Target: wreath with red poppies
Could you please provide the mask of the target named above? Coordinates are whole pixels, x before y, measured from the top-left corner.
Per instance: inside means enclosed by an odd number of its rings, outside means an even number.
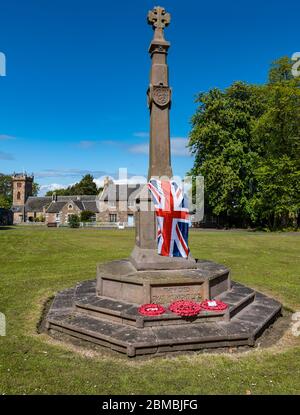
[[[154,316],[163,314],[166,311],[164,307],[158,304],[145,304],[141,306],[140,306],[138,310],[139,313],[143,315],[150,316]]]
[[[196,303],[197,302],[191,301],[180,300],[174,302],[169,306],[169,310],[178,315],[183,316],[194,316],[198,314],[201,310],[201,308],[200,304]]]
[[[201,309],[205,310],[206,311],[222,311],[226,309],[227,309],[228,305],[218,300],[204,300],[200,305]]]

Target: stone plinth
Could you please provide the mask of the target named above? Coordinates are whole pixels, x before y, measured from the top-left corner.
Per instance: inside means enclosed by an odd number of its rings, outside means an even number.
[[[129,259],[111,262],[106,264],[99,264],[97,268],[97,294],[104,297],[129,302],[134,304],[157,303],[155,302],[166,304],[178,299],[186,299],[200,301],[220,294],[229,289],[230,285],[229,270],[225,267],[209,261],[194,261],[195,265],[193,269],[181,269],[176,267],[169,269],[158,269],[137,270]]]

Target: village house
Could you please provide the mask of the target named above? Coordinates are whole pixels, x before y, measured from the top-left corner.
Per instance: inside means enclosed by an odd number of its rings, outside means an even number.
[[[12,208],[14,224],[35,222],[37,221],[49,224],[66,225],[70,215],[75,214],[80,215],[84,211],[88,211],[93,213],[91,220],[100,224],[116,224],[121,223],[127,226],[134,226],[134,213],[139,203],[140,192],[146,186],[137,184],[116,184],[107,178],[105,179],[103,190],[97,195],[83,195],[61,196],[54,194],[50,196],[37,197],[32,195],[33,179],[33,175],[21,174],[14,174],[12,178],[13,182],[13,206]]]

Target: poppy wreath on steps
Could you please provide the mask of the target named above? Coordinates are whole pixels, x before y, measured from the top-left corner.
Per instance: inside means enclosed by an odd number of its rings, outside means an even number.
[[[178,315],[183,316],[194,316],[198,314],[201,310],[201,306],[197,303],[192,301],[179,300],[174,302],[169,306],[169,310]]]
[[[204,300],[200,305],[201,309],[207,311],[223,311],[227,309],[228,307],[228,305],[218,300]]]
[[[163,314],[166,311],[164,307],[158,304],[144,304],[138,308],[138,312],[143,315],[150,316],[155,316]]]

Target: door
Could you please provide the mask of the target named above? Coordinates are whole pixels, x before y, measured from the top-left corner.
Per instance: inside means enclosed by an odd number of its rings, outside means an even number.
[[[129,227],[133,227],[134,225],[134,215],[128,215],[128,225]]]

